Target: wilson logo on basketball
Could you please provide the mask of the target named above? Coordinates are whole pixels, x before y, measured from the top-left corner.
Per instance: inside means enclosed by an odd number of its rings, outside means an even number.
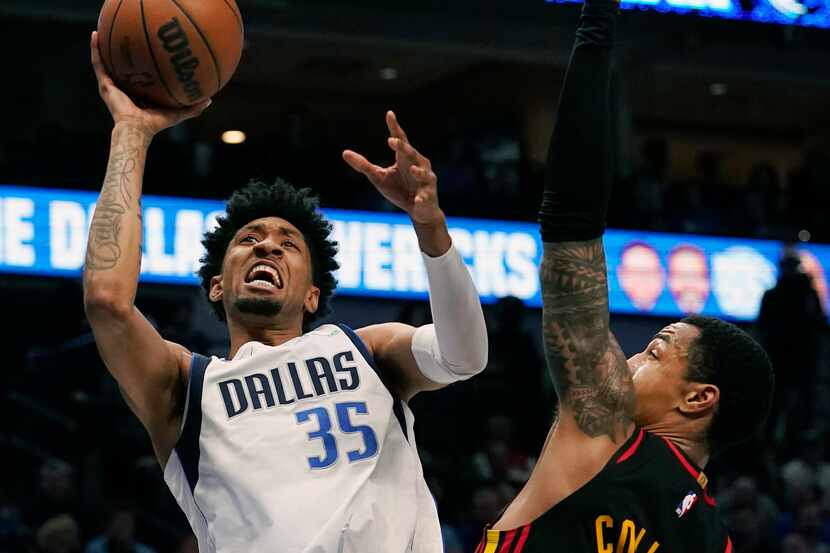
[[[177,76],[187,94],[189,100],[194,102],[204,96],[202,88],[195,76],[195,70],[199,65],[199,60],[193,56],[188,39],[177,18],[173,17],[169,22],[159,28],[157,35],[166,51],[171,54],[170,60]]]

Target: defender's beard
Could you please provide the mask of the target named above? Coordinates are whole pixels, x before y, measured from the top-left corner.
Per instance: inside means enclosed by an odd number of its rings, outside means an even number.
[[[240,312],[255,315],[272,317],[277,315],[281,311],[282,305],[280,302],[263,298],[238,298],[235,303],[235,307]]]

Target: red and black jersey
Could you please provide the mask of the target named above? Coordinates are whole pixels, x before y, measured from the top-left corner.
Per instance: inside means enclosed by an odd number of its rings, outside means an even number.
[[[486,530],[476,553],[730,553],[732,546],[716,508],[714,499],[707,493],[707,477],[677,446],[665,439],[638,428],[612,457],[606,465],[593,479],[528,525],[508,531]]]

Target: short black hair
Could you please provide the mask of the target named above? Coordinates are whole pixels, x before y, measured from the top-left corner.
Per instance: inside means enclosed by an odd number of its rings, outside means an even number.
[[[254,220],[266,217],[279,217],[291,223],[301,232],[310,252],[313,284],[320,289],[318,308],[315,313],[305,313],[302,329],[308,330],[310,323],[330,313],[330,300],[336,286],[336,280],[333,273],[339,266],[335,258],[338,243],[330,239],[332,226],[320,212],[318,199],[309,188],[298,189],[282,179],[277,179],[272,185],[253,178],[243,187],[232,194],[226,205],[226,214],[217,218],[217,227],[205,234],[202,242],[206,254],[199,260],[202,264],[198,272],[203,289],[209,295],[212,277],[221,274],[224,258],[228,245],[239,229]],[[226,317],[223,302],[209,302],[220,320],[225,321]]]
[[[720,391],[720,399],[713,419],[707,433],[707,442],[711,455],[716,456],[729,447],[749,439],[762,430],[769,414],[773,398],[775,379],[771,361],[761,345],[747,333],[735,325],[713,317],[695,315],[684,318],[681,322],[697,327],[700,331],[699,336],[689,345],[687,380],[716,385]]]

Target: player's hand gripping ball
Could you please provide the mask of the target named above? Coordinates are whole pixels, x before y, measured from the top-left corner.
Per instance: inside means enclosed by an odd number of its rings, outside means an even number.
[[[196,104],[210,98],[227,84],[237,67],[241,56],[244,32],[241,14],[234,0],[105,0],[98,21],[98,44],[104,66],[119,88],[145,103],[163,107],[179,108]]]

